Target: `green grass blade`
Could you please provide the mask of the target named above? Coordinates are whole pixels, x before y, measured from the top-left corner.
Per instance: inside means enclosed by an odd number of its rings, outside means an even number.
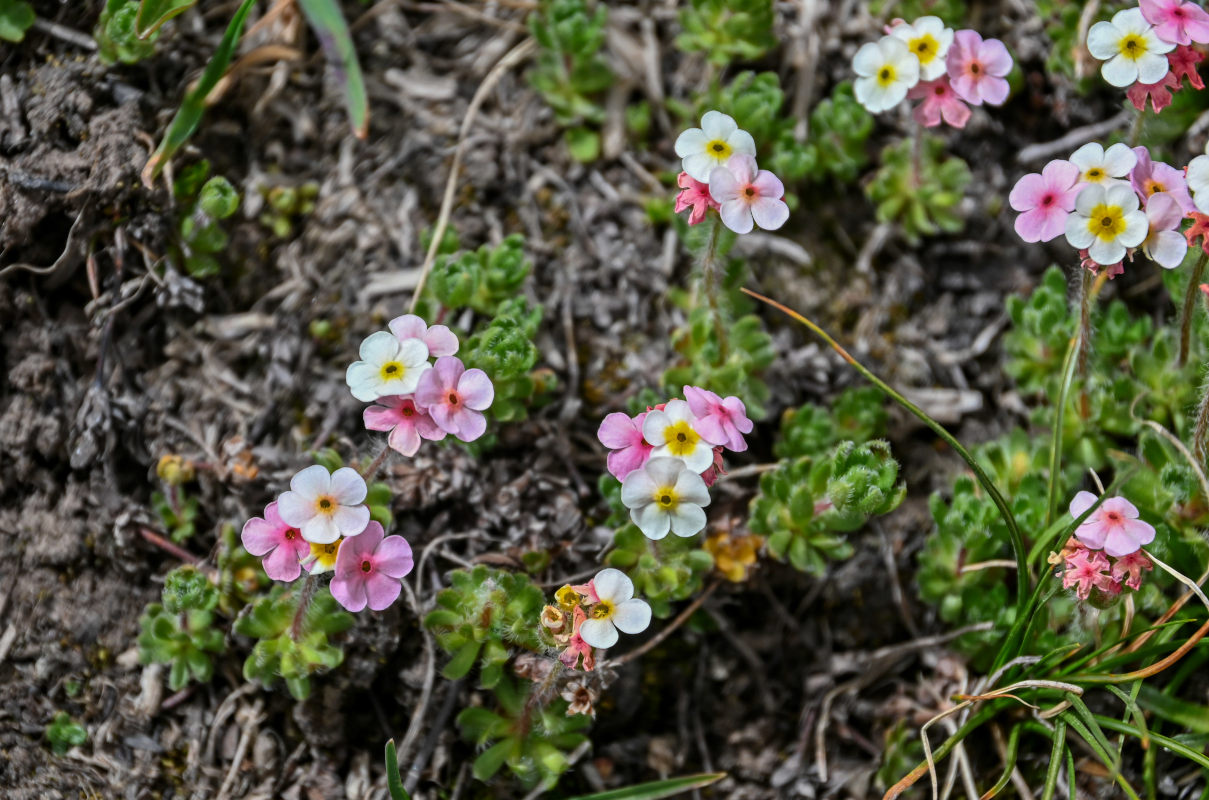
[[[157,31],[163,24],[196,4],[198,0],[141,0],[135,19],[135,29],[137,36],[141,39],[146,39]]]
[[[1199,733],[1209,733],[1209,707],[1202,705],[1174,698],[1150,686],[1143,685],[1139,693],[1138,704],[1159,717],[1175,723],[1191,731]]]
[[[1062,444],[1062,438],[1066,401],[1074,376],[1079,346],[1079,337],[1073,337],[1068,347],[1063,367],[1062,378],[1056,403],[1051,440],[1050,481],[1046,522],[1051,523],[1058,514]]]
[[[1061,767],[1063,753],[1066,749],[1066,724],[1059,718],[1055,723],[1055,727],[1052,733],[1053,748],[1042,795],[1042,800],[1053,800]]]
[[[673,796],[688,791],[708,786],[726,777],[726,773],[708,773],[650,782],[594,794],[578,796],[571,800],[656,800]]]
[[[365,139],[368,133],[369,115],[367,94],[360,65],[347,23],[336,0],[299,0],[299,5],[319,40],[327,57],[330,67],[343,85],[350,120],[355,137]]]
[[[1102,742],[1084,723],[1076,714],[1066,711],[1062,715],[1070,729],[1074,730],[1089,746],[1100,760],[1112,777],[1131,800],[1140,800],[1137,793],[1123,775],[1115,768],[1110,745],[1107,749]],[[1104,737],[1099,724],[1094,727],[1102,738]],[[1105,719],[1097,716],[1095,720],[1101,722]],[[1119,722],[1113,718],[1114,723]]]
[[[392,738],[385,745],[385,762],[388,790],[392,800],[410,800],[410,796],[405,789],[399,772],[398,761],[395,743]]]
[[[1005,751],[1004,768],[1000,777],[996,783],[982,796],[982,800],[989,800],[997,796],[1009,783],[1016,765],[1019,740],[1022,728],[1019,724],[1011,729]]]
[[[1112,718],[1096,714],[1097,721],[1105,729],[1126,733],[1141,738],[1145,735],[1149,737],[1150,741],[1205,768],[1209,769],[1209,756],[1175,739],[1156,733],[1152,730],[1145,734],[1137,727]]]
[[[143,182],[149,189],[167,161],[185,144],[195,131],[204,113],[206,99],[225,72],[236,50],[247,17],[257,0],[243,0],[231,21],[219,45],[194,89],[188,92],[159,145],[144,167],[141,176]]]

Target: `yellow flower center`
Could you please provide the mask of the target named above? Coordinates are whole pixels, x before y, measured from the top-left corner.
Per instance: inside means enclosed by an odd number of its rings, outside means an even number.
[[[334,514],[339,505],[331,496],[322,496],[317,499],[315,504],[317,512],[323,514],[330,515]]]
[[[406,366],[397,360],[384,363],[380,369],[380,376],[383,381],[395,380],[403,377],[407,370]]]
[[[911,50],[918,58],[921,64],[925,65],[929,63],[937,57],[939,50],[939,43],[931,34],[926,33],[921,36],[909,41],[909,46]]]
[[[894,66],[887,64],[882,66],[877,75],[877,81],[879,86],[884,89],[887,88],[894,83],[897,77],[897,72]]]
[[[1102,240],[1109,241],[1115,240],[1126,228],[1125,216],[1121,207],[1102,204],[1093,209],[1088,222],[1088,230]]]
[[[681,420],[665,428],[664,437],[671,454],[678,457],[687,456],[694,452],[698,444],[700,437],[687,421]]]
[[[339,548],[342,540],[337,540],[336,542],[325,544],[311,544],[311,554],[322,568],[326,570],[334,566],[336,561]]]
[[[1136,60],[1145,55],[1148,51],[1147,44],[1140,34],[1130,33],[1122,37],[1118,44],[1120,54],[1131,60]]]
[[[1147,195],[1149,195],[1165,191],[1164,185],[1153,179],[1148,179],[1144,181],[1144,189]]]
[[[663,486],[656,489],[652,496],[653,502],[665,510],[672,510],[678,505],[679,501],[674,486]]]
[[[718,138],[707,143],[706,148],[707,153],[717,159],[722,160],[729,158],[734,149],[725,141]]]
[[[1085,172],[1083,176],[1085,181],[1093,183],[1099,183],[1106,177],[1105,172],[1101,167],[1092,167]]]
[[[593,619],[602,620],[610,619],[614,614],[616,610],[614,604],[610,601],[602,599],[591,608],[590,615]]]
[[[565,585],[556,592],[555,597],[556,601],[563,610],[571,611],[580,603],[580,595],[569,585]]]

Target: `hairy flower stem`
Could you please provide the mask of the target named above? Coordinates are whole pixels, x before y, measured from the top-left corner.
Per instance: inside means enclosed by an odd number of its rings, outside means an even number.
[[[1128,143],[1131,148],[1138,146],[1141,137],[1144,119],[1144,110],[1136,112],[1131,125],[1128,136]]]
[[[304,632],[307,613],[318,590],[319,582],[312,574],[308,573],[304,579],[298,606],[293,619],[290,631],[291,638],[296,641],[300,639]]]
[[[1204,465],[1206,456],[1206,444],[1209,437],[1209,376],[1207,376],[1202,386],[1202,395],[1197,414],[1194,431],[1193,442],[1193,454],[1199,464]]]
[[[720,216],[711,216],[711,226],[708,241],[699,258],[699,264],[703,285],[713,322],[718,349],[716,364],[720,365],[727,360],[729,348],[725,321],[721,305],[721,292],[722,266],[718,251],[718,247],[722,224]]]
[[[1195,265],[1186,290],[1181,314],[1180,337],[1180,345],[1177,366],[1182,367],[1186,364],[1190,345],[1190,336],[1193,316],[1195,312],[1196,300],[1204,271],[1209,258],[1209,253],[1203,251]]]
[[[1077,373],[1080,379],[1079,412],[1082,419],[1087,419],[1091,412],[1088,391],[1088,369],[1091,346],[1091,310],[1094,299],[1093,283],[1095,276],[1089,270],[1081,269],[1080,292],[1080,315],[1078,336],[1079,340],[1077,351]]]
[[[560,677],[564,670],[564,665],[556,658],[549,672],[539,685],[535,686],[527,699],[517,726],[522,736],[526,735],[532,723],[533,713],[541,707],[548,703]]]
[[[363,479],[368,483],[372,481],[381,467],[389,456],[391,451],[389,447],[385,447],[378,455],[366,468],[362,473]]]

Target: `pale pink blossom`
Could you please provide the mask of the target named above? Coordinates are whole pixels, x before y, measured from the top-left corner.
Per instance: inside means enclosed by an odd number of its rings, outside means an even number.
[[[942,75],[937,79],[920,83],[910,89],[907,95],[909,99],[922,99],[921,103],[914,108],[913,113],[914,119],[925,127],[934,127],[940,125],[942,121],[955,128],[963,128],[971,116],[971,110],[954,91],[947,75]]]
[[[357,612],[367,607],[378,612],[390,606],[398,597],[401,591],[400,580],[412,570],[414,562],[411,547],[402,536],[394,535],[384,537],[384,530],[378,522],[372,520],[361,535],[345,540],[339,548],[334,575],[330,587],[333,597],[347,610]]]
[[[1012,59],[1003,43],[996,39],[984,39],[974,30],[960,30],[955,33],[954,42],[948,51],[946,61],[947,71],[954,91],[959,97],[972,105],[981,105],[985,102],[992,105],[1001,105],[1007,98],[1010,89],[1006,78],[1012,67]]]
[[[600,442],[610,450],[607,459],[607,470],[619,480],[623,480],[633,471],[642,467],[650,457],[653,446],[645,441],[642,432],[642,426],[647,412],[641,413],[633,418],[621,412],[615,412],[607,415],[599,426],[597,435]]]
[[[1189,46],[1180,46],[1167,55],[1170,72],[1177,79],[1177,83],[1186,77],[1192,87],[1199,90],[1204,88],[1204,83],[1196,66],[1205,58],[1197,49]]]
[[[1153,571],[1153,561],[1140,550],[1117,559],[1112,567],[1112,577],[1118,582],[1127,577],[1124,581],[1125,585],[1134,590],[1140,589],[1142,578],[1142,571]]]
[[[765,230],[778,230],[788,219],[789,209],[784,200],[784,187],[781,181],[768,170],[758,170],[754,157],[737,153],[723,166],[717,167],[710,173],[709,188],[712,199],[718,203],[722,222],[734,232],[742,234],[751,232],[754,224]]]
[[[578,668],[582,657],[582,670],[591,672],[595,667],[593,648],[585,642],[580,632],[580,628],[587,618],[586,613],[581,606],[576,606],[573,615],[573,632],[566,647],[558,657],[566,668],[573,670]]]
[[[406,456],[412,456],[418,451],[422,439],[437,441],[444,439],[447,434],[433,420],[426,410],[417,406],[412,396],[386,396],[378,399],[378,404],[367,407],[362,414],[366,429],[376,431],[389,431],[388,443],[391,448]]]
[[[461,360],[453,356],[445,356],[438,359],[433,368],[423,375],[415,394],[416,403],[425,409],[437,426],[465,442],[476,440],[486,431],[486,420],[482,412],[489,408],[494,398],[494,388],[489,378],[481,369],[466,369]]]
[[[1112,587],[1116,583],[1110,575],[1104,572],[1110,568],[1109,562],[1101,553],[1081,549],[1066,558],[1066,564],[1063,574],[1063,588],[1076,588],[1076,594],[1080,599],[1087,600],[1093,588],[1097,588],[1107,593],[1112,593]]]
[[[734,452],[742,452],[748,448],[742,434],[750,433],[754,427],[752,421],[747,417],[744,403],[739,397],[731,396],[724,399],[712,391],[692,386],[684,386],[683,391],[690,410],[696,419],[693,426],[703,439],[713,445],[724,445]]]
[[[686,172],[681,172],[677,179],[677,183],[681,190],[676,199],[675,208],[675,213],[679,213],[687,209],[691,209],[688,219],[688,225],[695,225],[703,222],[709,209],[719,209],[719,204],[711,198],[709,185],[696,180]]]
[[[1170,194],[1160,192],[1149,196],[1146,202],[1145,211],[1149,225],[1148,237],[1141,243],[1146,256],[1163,268],[1170,269],[1180,266],[1188,250],[1188,242],[1179,229],[1184,218],[1183,212]]]
[[[1138,509],[1123,497],[1116,496],[1107,499],[1076,529],[1075,534],[1082,543],[1093,550],[1103,549],[1108,555],[1117,558],[1131,554],[1153,541],[1156,532],[1153,526],[1139,519]],[[1073,498],[1069,509],[1072,516],[1078,518],[1096,503],[1096,495],[1082,490]]]
[[[406,314],[391,320],[388,326],[392,334],[401,342],[413,339],[421,341],[428,349],[429,356],[434,357],[453,355],[459,350],[459,342],[456,335],[445,325],[428,326],[422,317],[412,314]]]
[[[1020,213],[1015,222],[1015,230],[1025,242],[1049,241],[1063,234],[1067,218],[1074,209],[1079,190],[1080,169],[1069,161],[1053,160],[1044,167],[1042,173],[1030,173],[1020,178],[1009,194],[1009,205]]]
[[[289,582],[299,577],[301,569],[300,562],[310,554],[310,544],[302,537],[301,532],[284,521],[278,513],[278,502],[272,502],[265,508],[264,517],[253,517],[246,522],[242,530],[241,539],[244,547],[252,556],[263,557],[262,566],[270,579]]]
[[[1175,168],[1165,163],[1152,161],[1147,148],[1140,146],[1132,148],[1138,160],[1130,173],[1131,186],[1143,201],[1155,193],[1166,193],[1173,198],[1185,214],[1195,211],[1196,207],[1189,192],[1183,171]]]
[[[1178,45],[1188,45],[1194,42],[1203,44],[1209,42],[1209,15],[1197,4],[1180,0],[1139,0],[1142,15],[1148,23],[1154,26],[1155,35],[1167,43]]]

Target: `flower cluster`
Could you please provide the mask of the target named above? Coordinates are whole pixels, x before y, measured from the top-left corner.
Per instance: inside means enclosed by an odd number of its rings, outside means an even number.
[[[907,98],[921,100],[912,113],[923,126],[934,127],[944,122],[956,128],[963,128],[971,115],[970,105],[1001,105],[1007,99],[1009,87],[1006,77],[1013,67],[1012,59],[1003,43],[996,39],[985,39],[976,31],[967,29],[954,32],[936,16],[923,16],[910,23],[900,20],[886,27],[886,35],[859,48],[853,60],[853,68],[858,77],[854,85],[856,99],[870,111],[876,113],[891,109]]]
[[[586,584],[563,586],[556,594],[557,605],[546,605],[541,616],[542,625],[562,650],[559,658],[567,668],[591,671],[595,665],[593,648],[607,649],[618,643],[619,631],[629,634],[641,633],[650,625],[651,609],[648,603],[634,597],[634,584],[626,574],[614,568],[605,568]]]
[[[704,509],[710,502],[708,489],[722,473],[722,451],[742,452],[748,448],[743,437],[754,428],[739,397],[720,398],[715,392],[687,385],[684,390],[685,399],[672,399],[632,418],[620,411],[607,415],[598,429],[598,438],[610,451],[607,461],[608,471],[622,483],[621,498],[639,529],[650,539],[662,539],[670,532],[683,537],[693,536],[705,528],[706,520]]]
[[[788,220],[789,209],[784,200],[784,185],[772,172],[757,168],[755,141],[749,132],[739,129],[734,118],[712,109],[703,115],[700,128],[689,128],[680,134],[675,143],[675,151],[682,160],[682,171],[676,180],[681,190],[676,201],[675,212],[691,209],[688,220],[690,226],[703,222],[711,209],[717,211],[723,224],[736,233],[750,233],[756,225],[765,230],[777,230]]]
[[[457,337],[444,325],[428,326],[422,318],[409,314],[391,320],[388,331],[374,332],[361,343],[360,359],[347,368],[346,381],[354,397],[365,402],[375,402],[364,411],[364,424],[368,430],[388,432],[388,445],[405,456],[414,456],[423,440],[440,441],[449,433],[465,443],[478,439],[486,431],[486,418],[482,412],[491,407],[495,388],[481,369],[468,369],[456,355],[459,345]]]
[[[1148,98],[1156,114],[1172,102],[1171,93],[1180,89],[1184,78],[1197,90],[1205,87],[1195,67],[1204,57],[1192,45],[1209,43],[1209,15],[1197,4],[1180,0],[1141,0],[1139,6],[1119,11],[1110,20],[1096,23],[1088,30],[1087,45],[1092,55],[1102,61],[1101,74],[1110,85],[1127,89],[1128,98],[1140,112]]]
[[[1102,598],[1112,598],[1119,594],[1124,586],[1136,591],[1141,587],[1142,573],[1153,569],[1153,563],[1141,548],[1155,539],[1155,528],[1139,518],[1138,509],[1123,497],[1112,497],[1105,500],[1077,529],[1054,560],[1063,563],[1063,584],[1065,588],[1075,588],[1078,598],[1088,600],[1094,588]],[[1083,490],[1077,494],[1070,504],[1070,514],[1077,519],[1096,503],[1096,496]]]
[[[1019,213],[1014,228],[1025,242],[1049,241],[1061,235],[1080,252],[1084,265],[1093,271],[1106,267],[1110,278],[1123,272],[1122,263],[1127,254],[1140,247],[1146,256],[1164,268],[1172,269],[1182,262],[1189,244],[1179,229],[1185,217],[1196,210],[1183,170],[1152,160],[1147,148],[1115,144],[1106,149],[1097,143],[1087,143],[1074,152],[1068,160],[1053,160],[1039,173],[1026,174],[1013,186],[1008,203]],[[1197,170],[1198,180],[1202,171],[1209,189],[1209,157],[1204,157],[1203,166]]]

